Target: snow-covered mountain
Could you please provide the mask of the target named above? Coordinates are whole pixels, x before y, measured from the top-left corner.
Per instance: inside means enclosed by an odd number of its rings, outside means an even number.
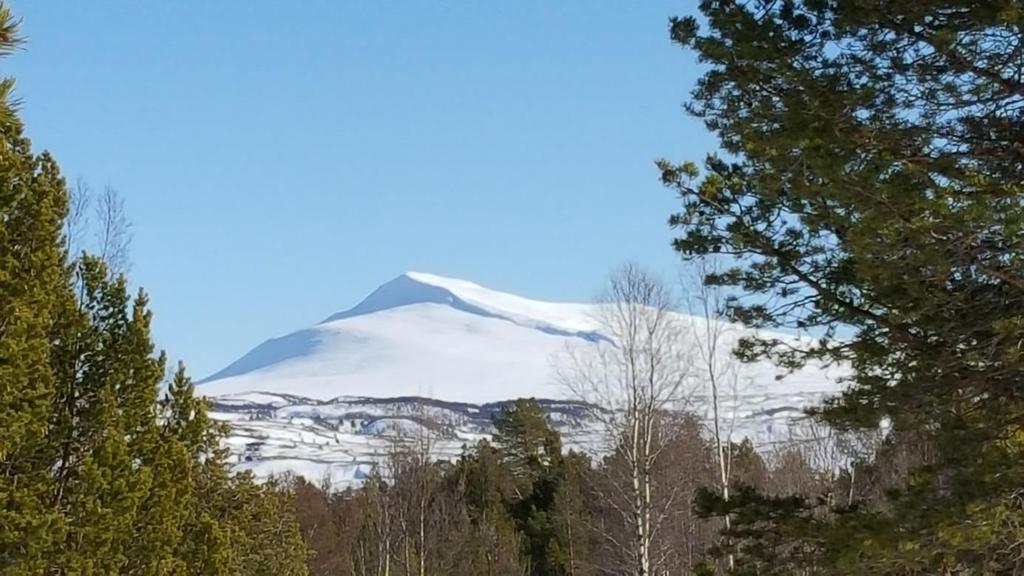
[[[201,382],[201,391],[212,396],[250,392],[271,392],[322,400],[345,396],[385,398],[389,397],[420,396],[455,402],[486,403],[521,397],[564,398],[567,392],[554,377],[559,359],[569,347],[608,344],[611,338],[603,334],[595,305],[541,302],[485,288],[469,282],[410,271],[384,284],[353,308],[333,315],[317,325],[264,342],[233,363]],[[766,363],[742,366],[741,380],[747,388],[761,392],[818,392],[835,390],[834,375],[812,367],[777,383],[778,370]],[[726,334],[731,341],[748,331],[736,327]],[[684,326],[703,321],[681,315]],[[728,345],[720,351],[728,355]]]
[[[596,429],[556,377],[570,349],[615,345],[599,323],[597,305],[541,302],[489,289],[470,282],[410,271],[384,284],[350,310],[334,314],[318,324],[263,343],[200,383],[199,392],[214,398],[216,416],[231,421],[235,433],[229,442],[242,468],[252,468],[262,474],[289,470],[313,476],[329,475],[342,484],[354,482],[395,443],[391,438],[424,426],[425,412],[438,435],[437,456],[448,457],[489,432],[490,417],[504,402],[521,397],[548,399],[548,410],[571,444],[585,448],[595,443]],[[737,437],[750,436],[762,445],[791,434],[788,422],[805,406],[835,392],[840,371],[813,366],[785,377],[769,363],[740,365],[736,390],[727,394],[728,418],[735,421]],[[691,409],[702,415],[708,408],[700,381],[693,384]],[[749,331],[730,324],[720,353],[729,354],[730,343]],[[699,331],[705,319],[679,315],[680,325]]]
[[[570,340],[593,341],[600,337],[585,305],[542,303],[486,289],[468,282],[418,273],[406,273],[379,287],[354,308],[334,315],[311,327],[265,342],[206,380],[202,390],[212,395],[252,391],[282,392],[323,400],[339,396],[397,397],[414,395],[464,402],[489,402],[523,396],[556,397],[562,395],[550,377],[551,360]]]

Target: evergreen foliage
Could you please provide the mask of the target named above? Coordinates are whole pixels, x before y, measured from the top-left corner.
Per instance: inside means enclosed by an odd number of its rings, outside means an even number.
[[[164,354],[156,354],[150,333],[151,315],[144,292],[131,297],[125,276],[111,272],[104,258],[85,253],[70,255],[70,239],[64,236],[69,193],[55,161],[48,153],[34,154],[10,97],[12,81],[0,82],[0,573],[7,575],[70,574],[194,575],[305,575],[307,550],[301,539],[290,496],[274,483],[255,484],[250,477],[229,475],[221,443],[224,427],[208,419],[206,402],[196,397],[194,388],[181,366],[161,399],[166,364]],[[0,54],[9,53],[18,43],[16,22],[7,7],[0,6]]]
[[[0,571],[11,574],[37,573],[44,565],[47,554],[63,533],[64,520],[52,504],[54,480],[50,473],[51,448],[47,440],[47,428],[58,384],[50,368],[52,328],[60,316],[62,291],[67,276],[60,227],[67,210],[66,191],[55,162],[48,154],[34,155],[11,98],[12,79],[0,81],[0,258],[0,527]],[[0,54],[7,55],[19,44],[16,21],[7,6],[0,6]]]
[[[701,3],[706,30],[692,17],[672,21],[671,36],[708,66],[687,108],[717,134],[726,157],[708,157],[702,177],[694,164],[660,163],[664,183],[679,193],[683,206],[670,223],[681,231],[674,247],[688,259],[725,254],[736,265],[705,280],[749,295],[729,302],[730,317],[756,327],[806,330],[821,337],[811,350],[797,350],[771,339],[746,339],[736,352],[744,359],[768,358],[793,369],[812,359],[851,363],[850,391],[826,405],[819,415],[838,430],[871,429],[887,421],[897,438],[915,433],[930,452],[880,501],[856,510],[814,515],[814,533],[798,529],[806,515],[771,516],[790,509],[788,502],[747,498],[791,548],[817,550],[815,574],[987,574],[1020,572],[1023,510],[1020,504],[1024,363],[1024,154],[1020,139],[1024,122],[1023,7],[1017,2],[864,2],[859,0],[705,1]],[[776,558],[772,569],[786,571]]]
[[[571,574],[585,555],[586,545],[578,535],[573,539],[572,524],[559,523],[559,518],[582,518],[581,484],[579,475],[580,455],[573,453],[563,457],[560,435],[550,424],[544,411],[535,400],[519,399],[496,418],[493,440],[503,466],[511,474],[515,487],[514,492],[506,499],[505,506],[524,538],[524,554],[529,561],[529,574],[549,576]]]
[[[428,438],[418,447],[397,443],[387,468],[373,472],[359,488],[338,492],[297,479],[262,481],[228,471],[223,424],[213,421],[181,364],[165,388],[166,358],[153,345],[147,295],[128,290],[123,238],[108,238],[99,254],[73,253],[68,233],[69,191],[53,156],[33,152],[12,97],[13,80],[0,80],[0,573],[5,575],[270,576],[514,575],[557,576],[653,572],[833,575],[1016,574],[1024,571],[1024,146],[1024,6],[1012,1],[702,0],[703,25],[694,17],[672,20],[670,34],[708,67],[686,108],[719,137],[723,155],[707,157],[702,172],[692,163],[659,162],[663,182],[679,194],[683,206],[669,221],[680,233],[673,246],[686,259],[724,256],[732,265],[703,279],[746,297],[727,300],[728,317],[754,327],[810,332],[816,345],[800,350],[772,338],[746,338],[735,351],[744,360],[769,359],[789,370],[816,361],[851,365],[850,390],[813,413],[836,433],[816,445],[783,447],[766,459],[746,440],[730,447],[729,499],[716,486],[713,454],[696,419],[658,407],[646,427],[670,440],[657,447],[657,459],[624,459],[627,435],[600,461],[568,451],[536,400],[518,400],[495,418],[493,439],[467,447],[457,462],[431,462]],[[639,568],[628,557],[630,466],[649,480],[653,557]],[[885,439],[825,463],[819,453],[874,434],[885,423]],[[20,44],[16,19],[0,4],[0,57]]]

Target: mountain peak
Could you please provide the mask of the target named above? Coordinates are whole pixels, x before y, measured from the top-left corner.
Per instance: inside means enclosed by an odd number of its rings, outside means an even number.
[[[463,281],[417,272],[406,272],[381,285],[354,307],[345,311],[334,314],[324,320],[321,324],[363,315],[412,304],[430,303],[441,304],[453,304],[457,298],[454,292],[447,288],[445,284]]]
[[[504,319],[524,326],[569,335],[589,334],[597,331],[598,327],[589,314],[583,312],[587,305],[559,303],[534,300],[488,288],[469,281],[422,272],[408,271],[380,286],[353,308],[333,315],[324,320],[322,324],[414,304],[439,304],[449,306],[457,310],[481,316]]]

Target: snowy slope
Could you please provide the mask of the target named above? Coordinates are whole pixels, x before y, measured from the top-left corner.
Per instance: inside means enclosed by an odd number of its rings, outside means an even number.
[[[485,403],[520,397],[565,398],[566,392],[554,374],[569,347],[609,345],[610,339],[601,332],[594,305],[540,302],[492,290],[464,281],[410,271],[381,286],[354,308],[334,315],[314,326],[264,342],[235,362],[203,381],[199,391],[211,396],[249,392],[280,393],[320,400],[349,396],[385,398],[407,396],[420,396],[456,402]],[[781,382],[776,382],[777,369],[767,364],[743,365],[740,380],[746,390],[761,392],[825,392],[835,390],[835,374],[812,367]],[[680,316],[685,326],[704,321]],[[746,332],[737,328],[730,330],[730,340]]]
[[[477,405],[416,398],[349,398],[324,401],[266,393],[222,396],[214,399],[212,417],[230,422],[233,431],[227,442],[235,470],[250,470],[260,477],[291,472],[316,482],[328,477],[337,489],[358,485],[373,467],[385,462],[395,447],[427,437],[432,439],[432,457],[449,460],[458,458],[463,448],[491,435],[492,419],[508,402]],[[824,393],[802,393],[754,394],[724,398],[722,403],[723,435],[734,440],[749,438],[762,450],[768,452],[777,444],[807,437],[809,432],[801,411],[802,406],[820,401]],[[598,455],[606,449],[608,437],[599,423],[591,418],[588,407],[574,402],[543,401],[542,405],[561,434],[566,447]],[[696,396],[687,409],[709,422],[710,407],[705,396]]]
[[[614,345],[599,324],[595,305],[541,302],[492,290],[465,281],[409,272],[381,286],[359,304],[316,325],[263,343],[201,383],[198,391],[214,398],[213,416],[231,423],[232,433],[227,441],[236,470],[248,469],[260,476],[290,472],[315,480],[327,477],[339,488],[356,484],[398,444],[430,430],[435,458],[449,459],[491,432],[491,418],[508,401],[521,397],[539,397],[568,446],[597,453],[608,439],[584,406],[571,400],[555,374],[570,348],[586,350]],[[731,439],[751,438],[762,450],[803,435],[802,409],[837,391],[841,371],[813,366],[784,378],[774,366],[765,363],[740,366],[736,389],[723,391],[722,414]],[[711,418],[706,383],[697,378],[689,385],[687,410],[704,419]],[[735,340],[749,331],[727,324],[720,353],[727,355]],[[707,320],[679,315],[679,325],[698,334]]]

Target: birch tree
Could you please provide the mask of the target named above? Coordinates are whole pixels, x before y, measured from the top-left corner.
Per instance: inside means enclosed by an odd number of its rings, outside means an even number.
[[[691,361],[684,351],[683,338],[686,327],[674,310],[670,289],[635,265],[625,265],[611,275],[597,316],[603,332],[614,343],[569,349],[569,363],[562,369],[562,381],[574,397],[589,404],[609,435],[610,451],[621,462],[622,474],[610,475],[607,489],[602,491],[603,504],[621,518],[625,530],[602,529],[600,536],[608,546],[624,553],[622,571],[637,576],[649,576],[660,572],[659,559],[668,556],[652,549],[660,530],[666,522],[677,495],[675,486],[656,483],[654,471],[664,450],[674,440],[676,411],[682,407],[690,391]]]
[[[697,262],[692,274],[683,277],[682,282],[686,293],[693,338],[693,349],[700,378],[704,381],[711,416],[709,426],[714,446],[719,488],[723,501],[728,502],[730,498],[730,484],[732,480],[733,434],[735,426],[735,409],[739,394],[740,376],[739,364],[731,352],[731,345],[736,340],[733,326],[725,316],[726,299],[722,290],[705,282],[705,278],[719,272],[714,260],[705,259]],[[728,416],[723,414],[723,395],[728,395],[732,401]],[[735,557],[730,552],[726,559],[729,572],[735,571]],[[731,514],[726,514],[723,519],[727,533],[731,528]]]

